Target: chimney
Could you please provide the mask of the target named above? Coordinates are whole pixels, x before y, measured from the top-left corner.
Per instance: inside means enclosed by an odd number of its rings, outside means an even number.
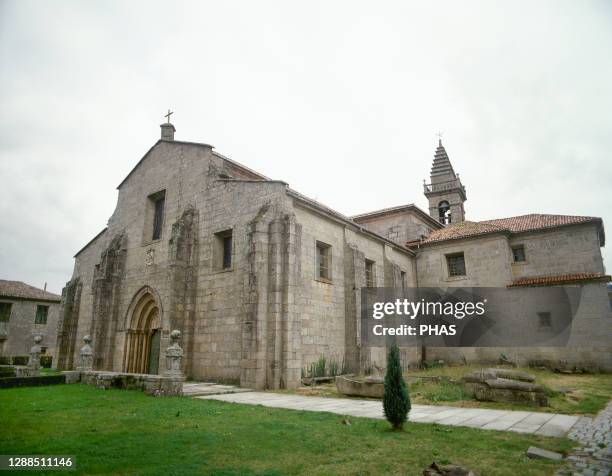
[[[44,287],[44,291],[46,291],[47,287],[47,282],[45,282]]]
[[[169,122],[160,125],[161,129],[161,140],[168,141],[174,141],[174,134],[176,130],[174,126]]]

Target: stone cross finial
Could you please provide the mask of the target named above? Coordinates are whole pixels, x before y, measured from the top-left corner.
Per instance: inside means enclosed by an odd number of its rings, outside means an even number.
[[[181,336],[181,332],[178,330],[173,330],[170,334],[170,336],[172,343],[166,350],[166,363],[167,369],[164,375],[171,377],[182,377],[181,365],[183,354],[183,349],[179,346],[178,341]]]
[[[40,344],[42,341],[42,335],[34,335],[34,344],[30,350],[30,357],[28,361],[29,376],[36,376],[40,375],[40,360],[41,348]]]
[[[169,110],[168,108],[168,112],[164,117],[168,118],[167,119],[167,123],[170,123],[170,116],[175,112],[171,112],[170,108]]]
[[[80,364],[77,370],[84,371],[89,371],[93,370],[93,352],[92,348],[90,344],[92,340],[89,335],[84,335],[83,340],[85,345],[80,349]]]

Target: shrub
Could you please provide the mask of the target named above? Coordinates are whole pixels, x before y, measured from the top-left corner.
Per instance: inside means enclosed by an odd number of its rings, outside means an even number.
[[[29,356],[25,356],[21,355],[23,356],[13,356],[13,365],[27,365],[29,360]]]
[[[441,368],[446,366],[446,362],[443,360],[426,360],[422,362],[422,366],[424,369],[428,369]]]
[[[326,374],[326,358],[323,356],[319,358],[317,362],[313,364],[314,366],[313,377],[324,377]]]
[[[5,367],[5,368],[0,369],[0,379],[5,378],[15,377],[15,371],[13,368],[9,367]]]
[[[345,365],[343,359],[341,363],[334,359],[327,360],[325,356],[321,356],[317,361],[312,363],[305,368],[301,368],[301,377],[304,378],[333,377],[345,372]]]
[[[407,418],[411,405],[406,384],[403,377],[400,359],[399,350],[396,344],[393,344],[389,352],[387,360],[387,369],[384,384],[383,406],[385,418],[391,423],[394,430],[401,430]]]
[[[9,356],[0,356],[0,365],[11,365],[11,360]]]
[[[322,356],[315,362],[311,363],[306,372],[307,377],[311,378],[324,377],[326,374],[326,357]]]
[[[57,384],[65,384],[65,375],[51,375],[49,376],[23,377],[4,378],[0,379],[0,388],[22,387],[29,386],[41,386]]]
[[[331,359],[329,363],[329,375],[333,377],[346,373],[345,370],[345,363],[343,358],[341,362],[341,363],[335,360],[336,359]]]
[[[41,367],[46,368],[51,368],[52,364],[53,357],[49,355],[44,355],[40,357],[40,363]]]

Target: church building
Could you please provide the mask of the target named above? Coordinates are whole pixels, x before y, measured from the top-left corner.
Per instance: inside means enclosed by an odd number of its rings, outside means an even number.
[[[587,365],[612,371],[612,319],[601,252],[605,240],[602,220],[595,217],[535,214],[476,222],[465,221],[466,190],[440,141],[435,153],[430,182],[423,185],[429,204],[428,213],[410,204],[348,217],[292,189],[286,182],[270,179],[218,153],[208,144],[175,140],[175,127],[169,122],[161,125],[161,136],[118,186],[118,202],[107,226],[76,254],[73,276],[63,289],[57,349],[58,368],[74,369],[83,335],[91,335],[95,369],[156,374],[163,371],[163,358],[171,330],[180,329],[185,356],[183,373],[194,379],[237,383],[253,389],[299,387],[303,372],[320,359],[347,373],[384,365],[386,349],[362,346],[360,336],[361,307],[360,290],[365,287],[540,286],[575,284],[588,290],[584,309],[577,313],[570,347],[510,350],[518,362],[527,363],[535,360],[577,367]],[[449,361],[486,361],[499,359],[500,349],[480,348],[427,348],[427,357]],[[422,356],[419,349],[401,349],[405,365],[415,365]],[[548,321],[534,313],[534,320]]]

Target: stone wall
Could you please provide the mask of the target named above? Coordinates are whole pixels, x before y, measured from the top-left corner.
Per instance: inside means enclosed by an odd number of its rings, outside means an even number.
[[[59,311],[60,305],[56,302],[20,300],[1,297],[0,302],[12,303],[10,319],[7,323],[1,322],[4,339],[0,339],[0,355],[7,356],[28,356],[33,343],[33,336],[38,334],[44,337],[41,346],[47,349],[43,355],[53,356],[53,366],[57,365],[55,360]],[[47,324],[36,324],[35,319],[38,305],[49,306]]]
[[[592,224],[569,226],[549,231],[534,233],[534,232],[511,236],[509,246],[524,245],[526,262],[511,263],[512,279],[527,277],[589,272],[604,272],[603,259],[600,250],[600,245],[598,233],[598,225]],[[512,261],[511,253],[507,259]]]
[[[490,287],[507,286],[511,281],[511,257],[508,239],[503,235],[489,235],[479,238],[446,241],[418,249],[416,262],[418,277],[418,283],[420,287],[468,287],[473,286]],[[459,277],[449,277],[446,255],[464,252],[466,275]]]
[[[505,287],[517,278],[588,272],[604,272],[597,227],[589,224],[546,231],[526,233],[512,236],[509,240],[505,235],[498,235],[451,241],[421,248],[417,255],[419,287],[468,287],[472,286],[495,287]],[[475,362],[498,363],[502,355],[522,365],[539,362],[552,368],[612,370],[612,313],[605,283],[585,283],[580,286],[582,297],[571,325],[570,338],[567,347],[544,346],[537,348],[443,348],[427,347],[427,359],[441,359],[447,362]],[[445,255],[458,252],[465,253],[466,277],[448,277]],[[526,263],[513,263],[511,246],[521,244],[525,247]],[[529,332],[525,327],[516,332]],[[538,318],[534,310],[534,319]]]
[[[417,240],[429,235],[434,228],[431,223],[425,220],[413,211],[409,210],[400,211],[371,217],[358,218],[357,222],[372,231],[382,236],[403,246],[408,241]]]
[[[491,287],[506,286],[516,279],[525,277],[544,276],[589,272],[604,272],[597,227],[592,224],[587,224],[513,235],[509,238],[504,234],[489,235],[465,239],[447,241],[425,246],[419,249],[417,255],[418,282],[420,287],[441,286],[486,286]],[[466,271],[466,277],[449,277],[445,255],[464,252]],[[525,249],[526,261],[521,263],[514,263],[511,246],[523,245]]]
[[[80,383],[92,386],[101,389],[109,389],[140,390],[151,396],[163,396],[167,397],[183,395],[183,383],[184,379],[179,377],[169,377],[158,375],[125,373],[117,372],[91,371],[69,371],[64,373],[66,376],[66,383],[74,384]]]

